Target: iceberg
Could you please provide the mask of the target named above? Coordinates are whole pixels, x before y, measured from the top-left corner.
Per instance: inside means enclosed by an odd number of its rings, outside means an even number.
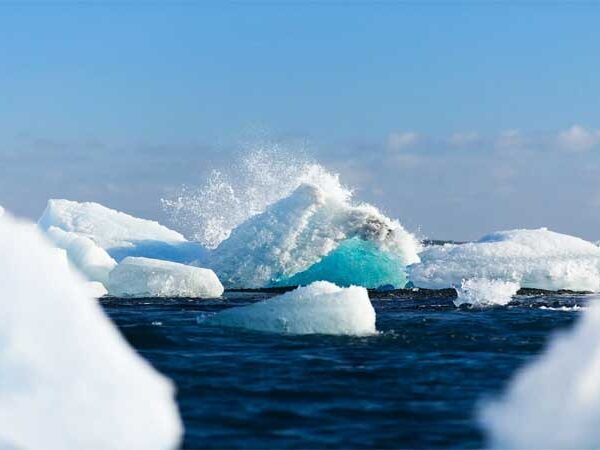
[[[556,335],[543,354],[516,374],[505,393],[498,399],[485,403],[479,413],[480,421],[486,430],[491,447],[501,449],[540,448],[600,448],[600,367],[600,306],[594,305],[585,311],[573,330]]]
[[[364,336],[376,333],[376,315],[365,288],[354,286],[342,288],[328,282],[320,281],[273,298],[242,307],[231,308],[215,315],[208,320],[209,324],[268,332],[295,334],[319,334]]]
[[[0,448],[39,449],[69,449],[84,448],[129,449],[138,448],[162,450],[178,447],[182,432],[182,426],[175,401],[173,385],[132,350],[90,295],[84,279],[69,268],[63,251],[52,247],[36,226],[18,222],[5,213],[0,219],[0,313],[2,320],[0,335]]]
[[[419,261],[420,242],[396,221],[387,218],[371,205],[351,205],[351,194],[340,186],[326,190],[316,185],[306,183],[301,185],[290,195],[274,203],[263,212],[247,220],[232,231],[229,237],[218,246],[203,263],[214,269],[224,284],[229,287],[261,287],[279,285],[305,284],[321,280],[338,282],[343,285],[359,284],[369,288],[387,284],[404,287],[406,280],[404,269],[406,265]]]
[[[503,306],[509,303],[514,295],[516,295],[520,287],[518,283],[507,281],[482,279],[472,278],[474,279],[463,280],[460,287],[456,287],[457,297],[453,303],[458,307],[462,305],[469,305],[477,307],[494,306]]]
[[[592,243],[576,237],[554,232],[544,228],[538,229],[521,229],[492,233],[475,242],[462,244],[449,244],[427,247],[420,254],[421,262],[407,267],[408,277],[416,287],[438,289],[459,286],[464,279],[477,278],[499,280],[518,283],[521,287],[554,290],[562,289],[588,291],[598,291],[600,287],[600,248]]]
[[[220,297],[224,291],[223,287],[215,273],[211,270],[172,262],[139,257],[126,257],[110,274],[108,284],[109,295],[121,297],[202,297],[207,298]]]
[[[187,241],[183,235],[154,221],[134,217],[93,202],[86,202],[82,203],[66,200],[51,199],[38,222],[39,227],[46,231],[53,227],[77,234],[91,240],[98,246],[107,251],[110,256],[119,262],[127,256],[138,256],[180,262],[190,262],[199,258],[204,254],[205,250],[200,244]]]
[[[94,243],[91,239],[73,232],[68,232],[56,227],[52,226],[45,232],[52,243],[58,248],[65,250],[70,263],[91,281],[99,282],[105,285],[108,281],[109,274],[117,264],[115,260],[103,249]]]

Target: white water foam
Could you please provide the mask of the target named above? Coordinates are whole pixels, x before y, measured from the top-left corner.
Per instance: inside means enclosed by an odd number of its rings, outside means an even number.
[[[170,381],[159,374],[128,345],[90,294],[90,286],[76,273],[69,268],[64,250],[53,248],[34,225],[17,222],[6,213],[0,219],[0,342],[0,448],[29,449],[131,449],[138,448],[164,450],[177,447],[182,433],[182,426],[174,399],[174,389]]]
[[[465,304],[478,307],[493,306],[503,306],[509,303],[520,287],[518,283],[500,280],[476,279],[463,280],[460,287],[456,287],[457,297],[453,303],[458,307]]]

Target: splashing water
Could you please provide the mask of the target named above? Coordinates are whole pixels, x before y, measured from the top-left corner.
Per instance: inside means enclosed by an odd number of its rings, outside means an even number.
[[[231,231],[247,219],[264,211],[266,207],[287,196],[303,183],[313,184],[342,199],[348,199],[352,193],[340,184],[339,175],[331,173],[319,164],[312,161],[302,153],[294,155],[277,144],[260,144],[253,148],[236,164],[225,170],[212,170],[205,182],[198,187],[183,186],[175,197],[161,200],[164,209],[179,229],[183,229],[190,238],[211,249],[215,248],[230,235]]]
[[[508,304],[519,289],[520,285],[514,282],[491,279],[475,278],[473,279],[463,280],[460,287],[454,288],[457,292],[457,298],[454,302],[457,307],[466,304],[477,307],[494,306],[502,306]]]

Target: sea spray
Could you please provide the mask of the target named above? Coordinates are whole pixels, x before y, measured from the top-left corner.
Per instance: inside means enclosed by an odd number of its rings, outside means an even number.
[[[276,144],[268,143],[253,147],[236,161],[225,168],[212,170],[205,181],[197,187],[183,186],[175,196],[161,199],[162,205],[176,228],[184,230],[189,238],[199,242],[208,248],[215,248],[230,235],[231,231],[249,218],[263,212],[268,206],[289,195],[299,186],[304,183],[314,184],[339,197],[346,198],[351,197],[351,192],[341,185],[338,175],[332,173],[303,154],[289,151]]]
[[[351,191],[342,185],[337,174],[331,173],[320,165],[305,158],[294,156],[277,147],[257,148],[227,171],[213,171],[205,183],[196,189],[185,188],[176,198],[162,200],[174,223],[193,229],[187,234],[214,250],[197,264],[213,268],[226,287],[261,287],[277,285],[308,284],[314,281],[327,280],[346,286],[354,284],[372,288],[387,284],[402,288],[406,284],[405,265],[419,261],[420,242],[397,221],[387,217],[371,205],[355,202]]]
[[[462,305],[469,305],[477,307],[494,306],[503,306],[509,303],[514,295],[517,293],[520,287],[518,283],[508,281],[480,279],[470,279],[462,281],[460,287],[456,287],[457,297],[453,303],[458,307]]]

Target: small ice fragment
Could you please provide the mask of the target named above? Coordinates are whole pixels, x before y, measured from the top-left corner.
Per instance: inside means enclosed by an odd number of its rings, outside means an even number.
[[[320,281],[273,298],[246,306],[228,309],[208,319],[208,323],[225,326],[244,328],[260,331],[295,334],[369,335],[376,333],[375,323],[376,315],[365,288],[354,286],[347,288],[341,288],[329,282]]]
[[[127,257],[110,273],[108,286],[108,290],[111,295],[121,297],[198,297],[211,298],[221,296],[224,291],[223,287],[215,273],[211,270],[167,261],[136,257]]]

